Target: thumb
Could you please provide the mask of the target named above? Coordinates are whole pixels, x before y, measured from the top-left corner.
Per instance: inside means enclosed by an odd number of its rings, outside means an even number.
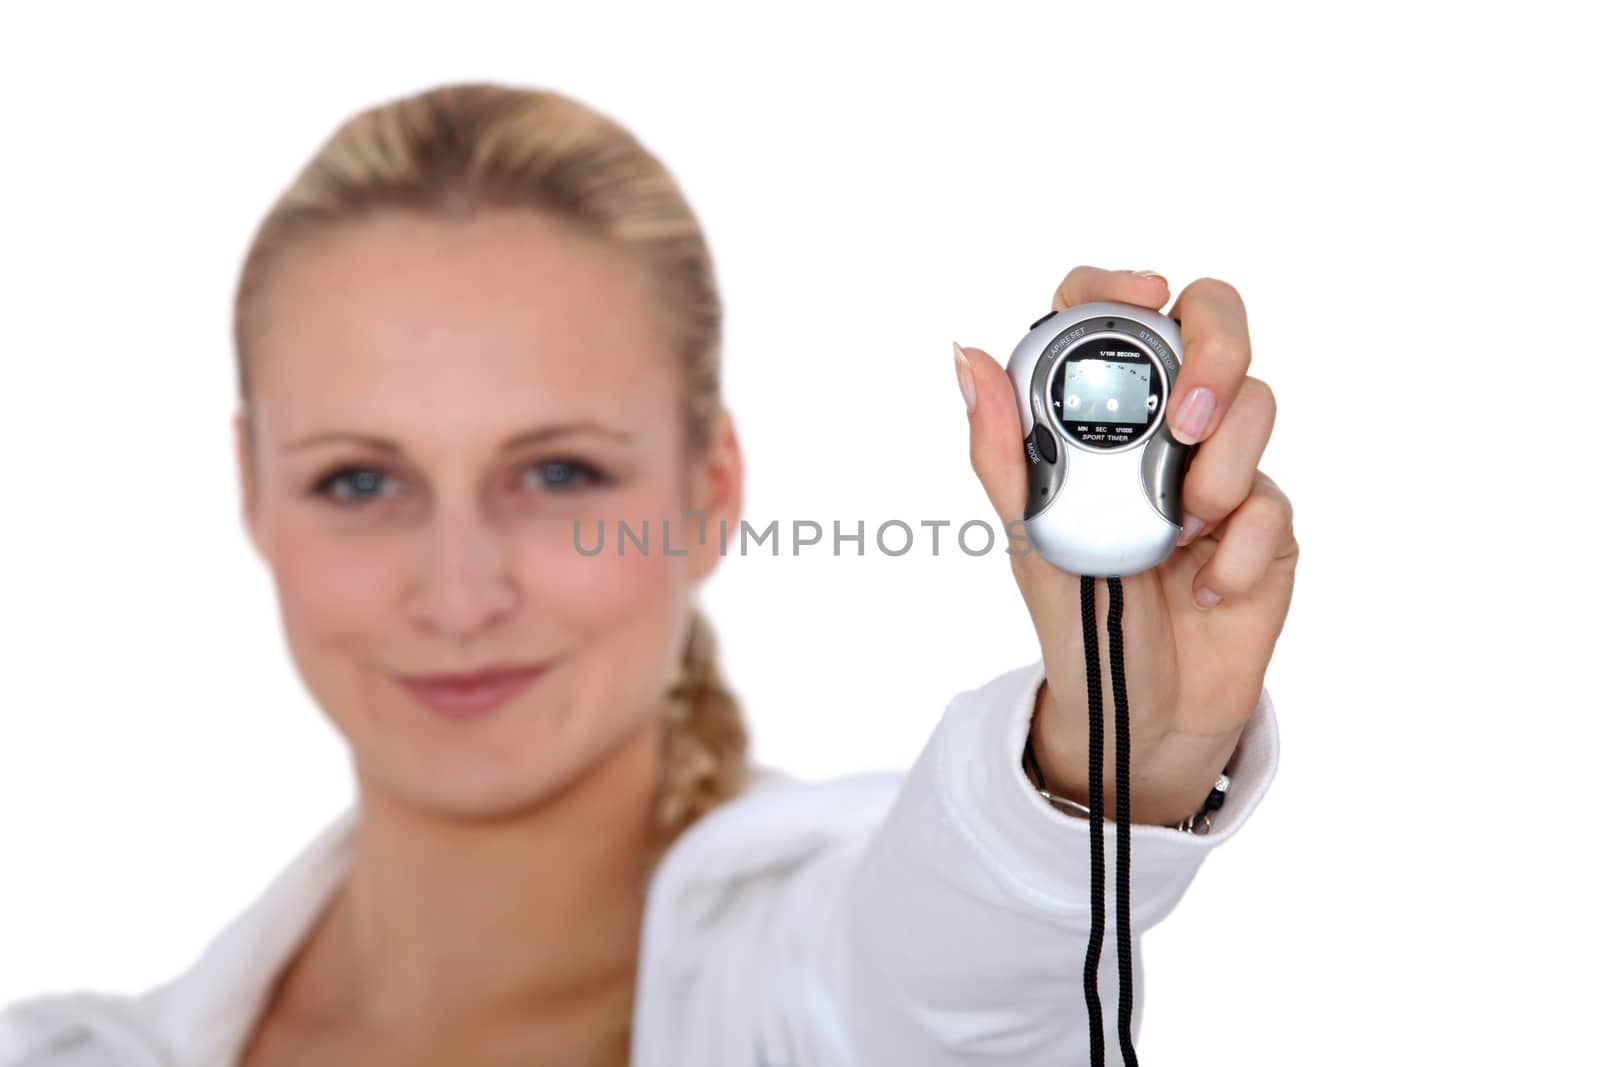
[[[1002,523],[1008,525],[1022,518],[1028,482],[1022,443],[1022,433],[1014,386],[1005,368],[983,350],[956,344],[954,348],[957,379],[968,404],[971,464]]]

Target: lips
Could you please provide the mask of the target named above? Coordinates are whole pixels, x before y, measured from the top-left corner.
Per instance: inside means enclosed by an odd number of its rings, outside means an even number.
[[[528,666],[502,666],[462,675],[398,676],[397,681],[420,703],[430,710],[447,718],[462,719],[485,715],[507,702],[522,691],[545,670],[543,664]]]

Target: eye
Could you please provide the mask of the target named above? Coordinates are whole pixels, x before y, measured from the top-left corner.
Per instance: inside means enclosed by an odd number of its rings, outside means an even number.
[[[532,464],[526,468],[526,480],[529,484],[558,492],[568,492],[587,487],[606,484],[609,479],[604,473],[589,464],[573,459],[565,459]]]
[[[318,481],[313,488],[313,493],[325,497],[338,503],[358,505],[370,500],[392,494],[392,480],[384,473],[373,468],[359,467],[343,467],[332,472]]]
[[[344,466],[329,472],[314,483],[311,493],[344,507],[359,507],[376,500],[395,495],[399,488],[394,478],[378,468],[359,466]],[[532,464],[525,468],[521,484],[531,488],[561,493],[575,492],[585,488],[609,484],[609,476],[590,464],[573,458]]]

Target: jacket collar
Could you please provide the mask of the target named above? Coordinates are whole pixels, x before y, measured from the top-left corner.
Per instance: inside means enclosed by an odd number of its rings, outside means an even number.
[[[318,834],[269,885],[248,908],[219,933],[197,961],[185,973],[139,998],[147,1018],[166,1048],[183,1049],[182,1065],[233,1063],[247,1039],[273,985],[345,879],[352,861],[359,808],[351,805]]]

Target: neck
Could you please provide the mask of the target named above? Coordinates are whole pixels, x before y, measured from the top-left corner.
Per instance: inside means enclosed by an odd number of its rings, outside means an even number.
[[[303,987],[293,998],[316,1013],[388,1026],[447,1028],[495,1018],[570,1015],[583,1007],[612,1002],[633,983],[646,890],[645,852],[659,767],[660,719],[654,718],[578,781],[535,807],[504,818],[469,821],[422,812],[367,780],[361,780],[361,818],[351,872],[302,956]]]

